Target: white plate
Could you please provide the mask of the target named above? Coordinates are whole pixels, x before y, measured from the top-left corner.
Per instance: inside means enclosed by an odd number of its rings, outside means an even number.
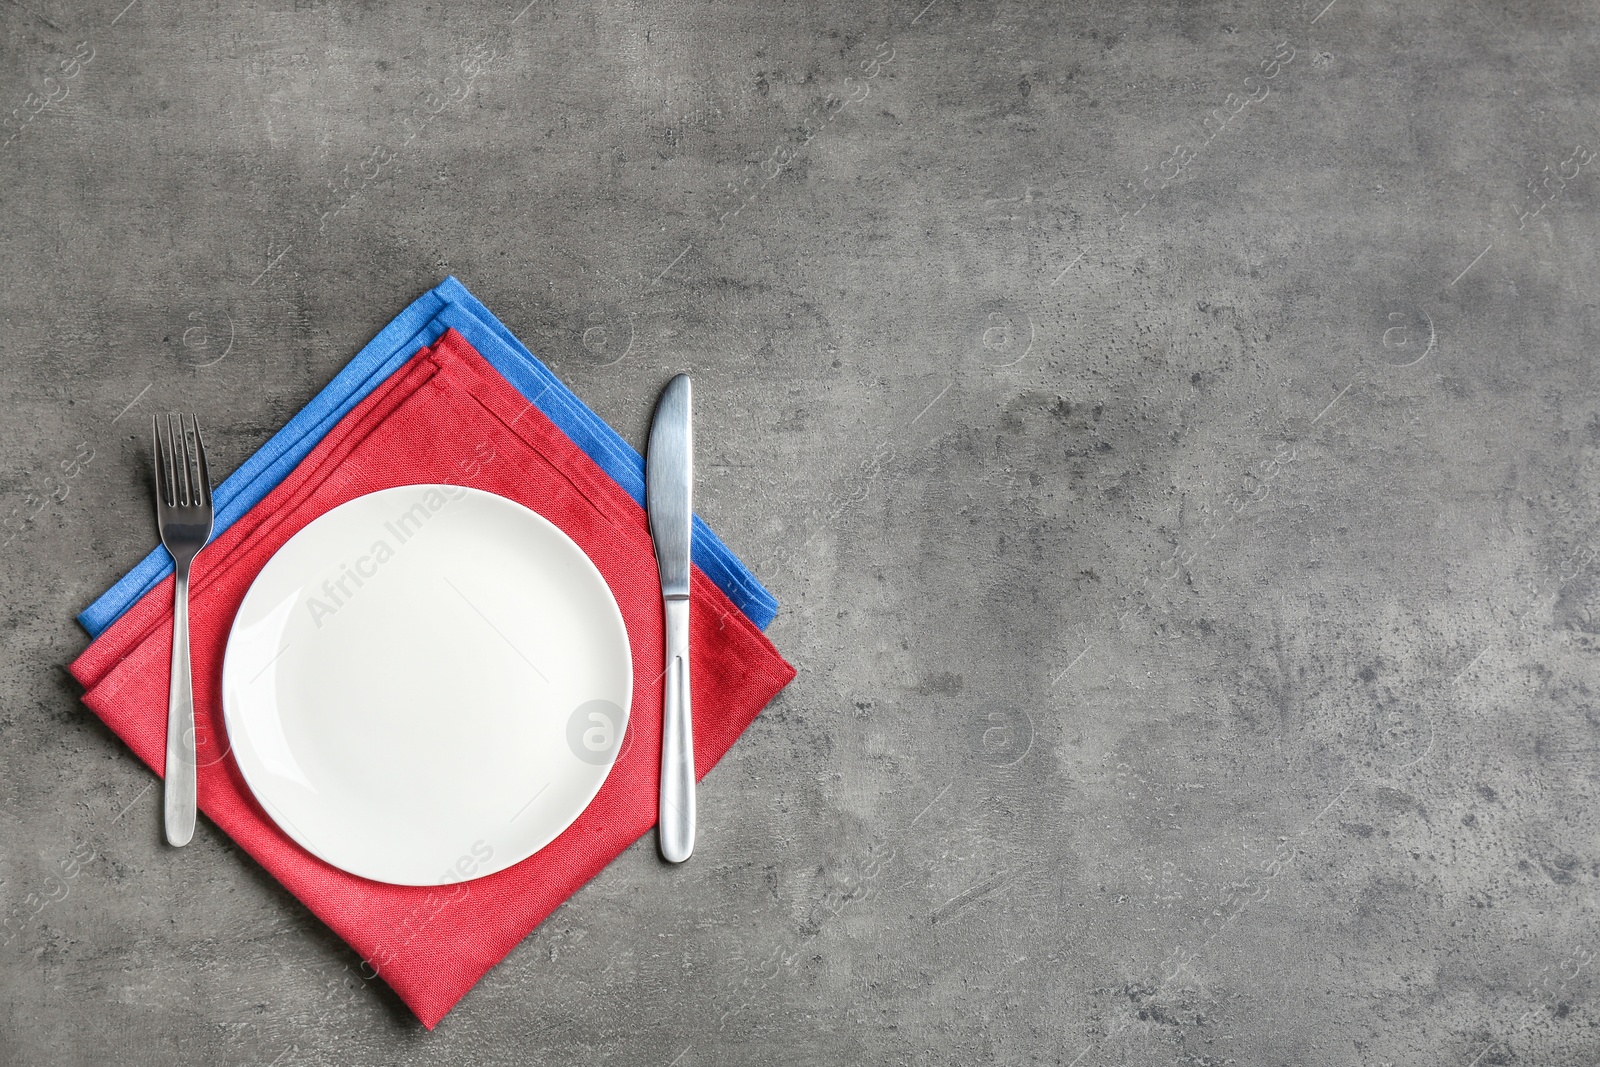
[[[314,520],[281,547],[252,583],[232,626],[223,669],[223,703],[231,749],[256,800],[287,834],[322,860],[363,878],[404,885],[438,885],[494,873],[529,857],[568,827],[600,790],[625,734],[632,681],[629,641],[618,605],[598,570],[577,545],[549,521],[507,498],[459,486],[423,485],[388,489],[351,500]]]

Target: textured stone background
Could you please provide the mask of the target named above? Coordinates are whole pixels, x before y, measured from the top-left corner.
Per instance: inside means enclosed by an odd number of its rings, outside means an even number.
[[[0,1061],[5,1064],[1046,1063],[1073,1064],[1592,1064],[1600,1055],[1597,808],[1600,406],[1594,378],[1599,39],[1593,5],[1324,3],[858,4],[198,4],[167,0],[6,0],[0,7],[0,541]],[[222,474],[267,438],[391,316],[446,273],[456,273],[595,408],[637,444],[662,381],[682,366],[696,373],[701,510],[785,604],[770,633],[801,673],[706,782],[695,860],[669,871],[644,841],[563,906],[428,1035],[337,939],[206,823],[182,853],[164,847],[153,777],[82,707],[63,667],[86,643],[72,616],[154,543],[145,437],[152,411],[197,410]]]

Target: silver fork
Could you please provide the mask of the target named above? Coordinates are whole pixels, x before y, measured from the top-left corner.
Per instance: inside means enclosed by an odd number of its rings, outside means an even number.
[[[191,563],[210,538],[214,515],[211,486],[204,446],[196,418],[168,415],[163,436],[161,416],[153,416],[157,518],[162,544],[173,558],[175,569],[175,593],[165,771],[164,806],[165,832],[169,845],[184,846],[191,840],[196,820],[197,797],[194,713],[188,625],[188,588]]]

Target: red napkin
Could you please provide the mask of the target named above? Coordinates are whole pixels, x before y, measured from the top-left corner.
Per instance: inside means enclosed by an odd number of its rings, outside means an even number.
[[[199,808],[367,960],[430,1030],[468,990],[565,899],[655,824],[658,798],[664,626],[657,573],[645,512],[532,404],[501,378],[457,331],[450,330],[347,415],[281,485],[200,554],[191,579],[191,643],[197,728]],[[229,629],[250,583],[280,546],[308,523],[342,502],[387,487],[424,483],[462,484],[494,492],[535,510],[565,531],[595,562],[620,606],[630,636],[634,669],[633,707],[620,755],[599,794],[574,824],[536,855],[498,874],[431,890],[376,883],[340,871],[311,855],[279,830],[254,800],[228,750],[220,697],[221,666]],[[795,672],[765,637],[696,567],[691,634],[697,775],[703,777]],[[71,671],[87,689],[83,701],[158,774],[163,772],[173,592],[170,576],[115,623],[72,664]]]

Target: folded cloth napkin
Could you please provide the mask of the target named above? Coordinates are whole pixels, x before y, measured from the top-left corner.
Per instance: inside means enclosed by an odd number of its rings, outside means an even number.
[[[645,512],[634,498],[540,409],[507,383],[459,332],[448,328],[435,344],[420,351],[330,428],[295,468],[200,554],[191,579],[191,626],[200,809],[363,956],[429,1028],[483,975],[560,903],[654,825],[658,799],[664,630],[658,580]],[[278,828],[255,802],[227,749],[220,694],[222,660],[231,623],[250,584],[273,553],[306,524],[345,501],[386,487],[451,482],[497,493],[537,511],[567,533],[593,559],[621,608],[631,643],[635,682],[629,726],[617,760],[600,792],[576,822],[541,852],[502,872],[446,888],[404,887],[367,881],[334,868],[304,850]],[[691,638],[697,776],[706,773],[795,671],[699,565],[693,572]],[[172,588],[170,577],[133,603],[70,668],[86,689],[84,702],[157,773],[163,772]]]
[[[303,459],[330,428],[422,348],[433,344],[448,329],[455,329],[528,400],[532,402],[642,506],[644,499],[644,468],[641,456],[585,405],[455,278],[450,276],[395,318],[298,414],[216,488],[215,534],[219,535],[257,503]],[[778,610],[776,601],[698,516],[694,520],[693,560],[752,622],[764,629]],[[159,547],[79,615],[79,621],[91,635],[97,635],[173,570],[170,556]]]

